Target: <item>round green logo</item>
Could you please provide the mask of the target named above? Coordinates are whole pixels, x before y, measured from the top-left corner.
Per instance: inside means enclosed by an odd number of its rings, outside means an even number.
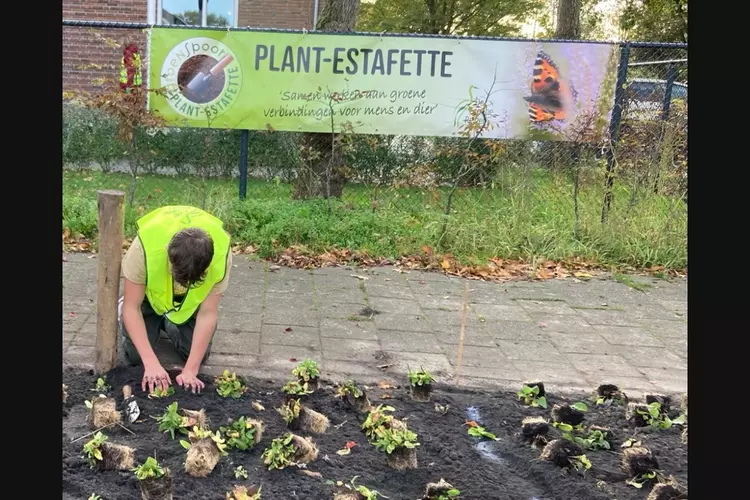
[[[222,42],[211,38],[195,37],[184,41],[174,47],[165,58],[161,73],[161,85],[166,91],[169,105],[179,114],[189,119],[210,121],[226,112],[237,100],[241,86],[242,74],[236,55]]]

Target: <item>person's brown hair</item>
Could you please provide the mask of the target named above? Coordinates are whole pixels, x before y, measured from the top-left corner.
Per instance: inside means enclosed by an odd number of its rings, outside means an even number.
[[[208,233],[199,228],[186,228],[174,235],[168,244],[168,255],[174,280],[181,286],[188,288],[200,285],[205,278],[205,274],[213,258],[214,250],[213,242]]]

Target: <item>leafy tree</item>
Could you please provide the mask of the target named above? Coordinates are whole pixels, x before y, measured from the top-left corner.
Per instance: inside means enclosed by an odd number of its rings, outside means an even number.
[[[626,33],[625,38],[631,40],[688,43],[688,21],[687,0],[627,0],[620,23],[622,30]]]
[[[545,4],[544,0],[377,0],[373,3],[362,3],[357,24],[358,31],[405,33],[446,34],[486,36],[514,36],[519,34],[523,21]]]
[[[201,16],[199,11],[195,10],[189,10],[191,11],[186,11],[180,14],[183,20],[189,25],[194,25],[201,26]],[[231,24],[226,17],[212,13],[207,13],[207,26],[231,26]]]

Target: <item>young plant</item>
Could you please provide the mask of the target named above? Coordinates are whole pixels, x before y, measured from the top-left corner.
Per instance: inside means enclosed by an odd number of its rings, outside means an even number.
[[[228,455],[226,442],[219,432],[212,432],[209,428],[194,426],[192,430],[188,434],[189,441],[184,440],[180,440],[180,443],[185,449],[190,450],[194,444],[200,441],[210,439],[215,445],[221,456],[225,456]]]
[[[101,377],[97,379],[94,389],[90,389],[95,392],[104,393],[108,391],[111,387],[111,386],[107,384],[105,379]]]
[[[159,422],[158,430],[161,432],[168,432],[173,440],[175,438],[175,431],[185,434],[189,433],[185,428],[186,418],[178,413],[178,403],[175,401],[168,406],[164,413],[160,417],[156,417],[157,422]]]
[[[185,470],[190,476],[197,477],[206,477],[212,472],[218,463],[221,457],[227,455],[226,444],[218,431],[214,433],[209,429],[195,426],[189,434],[190,441],[180,440],[180,444],[188,450],[187,456],[185,462]]]
[[[240,399],[242,396],[248,389],[247,385],[233,372],[230,374],[229,370],[224,370],[223,375],[215,378],[215,382],[217,386],[217,393],[222,397],[231,397],[234,399]]]
[[[335,481],[328,480],[327,484],[335,485],[340,488],[346,488],[347,490],[360,494],[358,500],[378,500],[378,498],[388,498],[380,494],[377,490],[373,490],[363,485],[357,485],[356,482],[359,476],[354,476],[348,484],[341,481]],[[347,499],[349,496],[347,493]]]
[[[584,471],[590,469],[592,465],[584,453],[583,455],[574,456],[570,457],[570,464],[573,469],[577,471]]]
[[[441,478],[439,482],[435,483],[429,483],[427,484],[425,493],[423,497],[424,500],[448,500],[458,498],[460,494],[459,490],[455,488],[448,482]]]
[[[175,393],[174,387],[169,386],[165,389],[158,387],[154,388],[154,389],[148,396],[149,399],[153,399],[162,398],[168,397],[174,395]]]
[[[288,426],[297,420],[300,416],[300,411],[301,407],[299,399],[292,399],[287,402],[280,407],[275,410],[282,416],[282,417]]]
[[[248,419],[244,416],[240,416],[238,419],[227,426],[221,426],[219,430],[225,437],[228,447],[244,451],[251,449],[259,440],[258,431],[259,423]]]
[[[94,493],[93,492],[87,500],[102,500],[102,497],[99,495]]]
[[[410,383],[410,388],[412,399],[419,401],[429,401],[431,390],[434,379],[430,373],[421,368],[416,371],[409,370],[408,375]]]
[[[364,390],[362,390],[355,385],[353,381],[349,381],[344,384],[339,386],[335,394],[335,397],[344,399],[345,402],[350,406],[355,408],[358,412],[363,413],[370,411],[372,406]]]
[[[248,479],[248,473],[246,469],[241,465],[238,465],[234,470],[234,474],[236,479]]]
[[[646,409],[636,408],[635,411],[649,427],[660,429],[667,429],[675,425],[680,425],[684,424],[685,419],[681,416],[674,420],[670,419],[666,413],[662,409],[661,403],[655,401],[647,405]]]
[[[270,447],[263,452],[262,457],[265,465],[267,465],[269,470],[276,469],[280,470],[286,467],[294,464],[294,459],[296,451],[292,441],[294,436],[289,432],[284,436],[279,438],[275,438],[271,443]]]
[[[356,385],[353,381],[348,381],[344,384],[339,386],[336,391],[335,397],[345,398],[347,396],[351,396],[354,398],[361,398],[364,394]]]
[[[158,462],[154,457],[148,457],[146,461],[142,464],[133,469],[138,480],[143,481],[150,479],[159,479],[165,476],[167,472]]]
[[[84,444],[83,449],[84,456],[89,464],[91,468],[95,468],[99,462],[103,460],[102,449],[103,442],[107,441],[108,437],[99,431],[94,436],[91,440]]]
[[[293,369],[292,374],[304,383],[317,382],[320,375],[319,364],[315,361],[311,359],[306,359],[301,362]]]
[[[261,494],[262,486],[255,487],[255,486],[248,488],[244,486],[239,485],[235,485],[232,491],[226,494],[226,500],[261,500]]]
[[[625,395],[621,392],[617,386],[610,384],[603,384],[598,387],[594,395],[595,405],[608,405],[617,404],[621,405],[625,403],[627,399]]]
[[[392,454],[395,450],[402,449],[413,449],[420,445],[417,434],[405,428],[397,429],[393,429],[381,427],[376,432],[375,438],[372,444],[375,448],[388,454]]]
[[[379,405],[371,410],[363,423],[362,423],[361,428],[370,441],[375,437],[377,430],[390,423],[394,418],[393,416],[386,413],[395,411],[395,407],[384,405]]]
[[[492,440],[498,440],[498,438],[492,433],[488,431],[483,427],[478,424],[474,421],[468,421],[464,424],[468,426],[468,434],[474,437],[485,437]]]
[[[309,389],[309,386],[307,382],[301,382],[297,380],[287,382],[282,388],[282,391],[286,393],[288,397],[301,396],[309,395],[313,393],[313,391]]]
[[[539,386],[535,386],[531,387],[527,385],[524,385],[521,390],[517,392],[518,399],[523,401],[526,405],[534,407],[540,407],[546,409],[547,407],[547,400],[545,395],[539,396],[540,390]]]
[[[593,450],[602,449],[611,450],[611,444],[609,441],[609,432],[605,429],[598,429],[600,428],[591,429],[585,437],[573,435],[574,431],[582,431],[581,426],[574,427],[569,424],[561,423],[556,423],[554,424],[562,433],[562,437],[576,443],[585,449]]]

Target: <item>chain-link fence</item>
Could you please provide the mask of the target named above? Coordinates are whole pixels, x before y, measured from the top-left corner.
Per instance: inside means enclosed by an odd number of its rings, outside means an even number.
[[[137,127],[134,134],[139,153],[135,168],[124,144],[115,138],[116,122],[104,113],[68,101],[64,104],[63,153],[67,168],[131,174],[131,219],[154,204],[179,202],[205,205],[226,219],[235,236],[278,247],[296,244],[355,247],[377,253],[399,253],[428,245],[462,257],[481,259],[496,255],[566,259],[575,254],[598,260],[623,261],[638,265],[686,266],[687,168],[687,47],[676,44],[622,44],[612,124],[605,138],[551,142],[378,135],[302,133]],[[161,175],[182,186],[169,193],[135,189],[136,178]],[[73,50],[66,51],[63,71],[78,72]],[[247,155],[247,180],[239,170],[243,153]],[[113,46],[110,57],[119,64],[119,52]],[[237,201],[237,177],[244,202]],[[288,219],[280,220],[279,212],[287,213]],[[66,27],[70,31],[90,28]],[[120,45],[129,37],[119,36]]]

